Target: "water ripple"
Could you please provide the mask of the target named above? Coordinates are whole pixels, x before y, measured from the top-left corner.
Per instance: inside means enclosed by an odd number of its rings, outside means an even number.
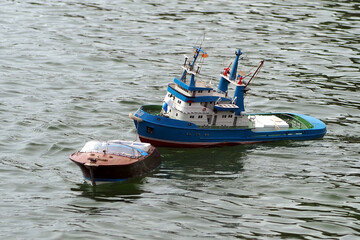
[[[228,2],[206,1],[149,2],[121,0],[112,2],[103,0],[85,1],[6,1],[0,4],[0,85],[1,89],[0,116],[0,173],[2,177],[1,237],[40,239],[102,238],[149,239],[200,239],[204,238],[277,239],[282,238],[305,239],[359,239],[359,136],[360,105],[358,100],[360,61],[359,4],[355,1],[298,1],[292,0],[279,2],[257,1]],[[246,54],[243,67],[248,70],[261,59],[265,59],[265,65],[245,100],[248,112],[297,112],[316,116],[327,124],[328,133],[323,140],[272,143],[268,144],[207,149],[160,149],[164,162],[158,171],[134,182],[105,185],[95,189],[83,182],[80,170],[67,157],[90,139],[136,139],[136,131],[127,114],[143,104],[157,104],[161,102],[168,82],[181,73],[176,64],[183,62],[183,54],[189,55],[193,45],[201,42],[204,32],[207,40],[202,45],[210,54],[201,72],[216,84],[219,80],[218,75],[233,59],[233,51],[240,47]]]

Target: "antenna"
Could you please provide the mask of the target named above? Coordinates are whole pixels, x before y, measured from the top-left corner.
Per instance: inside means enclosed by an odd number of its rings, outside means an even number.
[[[259,63],[258,67],[248,82],[245,87],[246,88],[250,83],[254,78],[255,80],[255,78],[260,71],[264,63],[264,60],[261,60]]]
[[[203,34],[203,38],[201,42],[199,47],[201,48],[203,43],[204,43],[205,39],[205,31]]]

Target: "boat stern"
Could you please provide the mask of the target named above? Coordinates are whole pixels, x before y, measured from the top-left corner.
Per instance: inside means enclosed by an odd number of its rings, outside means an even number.
[[[299,117],[306,121],[307,122],[312,125],[309,129],[309,134],[310,132],[313,136],[313,138],[322,138],[327,133],[327,129],[326,124],[322,121],[314,117],[306,115],[300,114],[294,114],[294,115]]]

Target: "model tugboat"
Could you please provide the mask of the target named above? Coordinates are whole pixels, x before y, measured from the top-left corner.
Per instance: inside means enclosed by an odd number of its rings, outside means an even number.
[[[210,81],[200,80],[200,65],[196,65],[196,61],[200,59],[201,64],[208,54],[199,47],[194,47],[195,51],[192,62],[186,55],[183,67],[183,72],[180,78],[175,78],[173,82],[168,85],[167,92],[162,105],[143,105],[133,114],[128,115],[133,119],[141,141],[150,143],[156,146],[183,147],[204,147],[218,145],[229,145],[286,140],[305,140],[321,138],[326,134],[326,125],[321,121],[313,117],[301,114],[291,113],[271,113],[249,114],[245,112],[244,99],[246,92],[250,90],[249,85],[259,72],[265,61],[260,61],[254,73],[245,73],[241,71],[237,75],[238,61],[243,54],[240,49],[235,52],[236,57],[231,70],[228,66],[221,75],[220,82],[216,91]],[[233,84],[235,88],[233,97],[229,97],[229,84]],[[247,76],[249,80],[245,82]]]
[[[87,142],[81,150],[70,155],[70,160],[76,163],[80,167],[85,179],[90,180],[95,187],[97,182],[115,182],[127,180],[127,179],[142,176],[156,169],[161,164],[161,156],[155,147],[148,143],[144,143],[125,141],[114,140],[106,142],[92,141]]]

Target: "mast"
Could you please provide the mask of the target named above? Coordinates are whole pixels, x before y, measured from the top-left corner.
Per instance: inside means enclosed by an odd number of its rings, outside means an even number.
[[[197,59],[201,51],[203,53],[202,57],[207,57],[207,53],[200,48],[202,47],[195,47],[194,45],[195,52],[193,58],[193,60],[191,64],[189,64],[189,67],[185,66],[184,65],[184,71],[181,77],[181,81],[185,82],[186,80],[186,74],[189,73],[191,74],[190,83],[189,82],[189,87],[195,87],[195,76],[196,72],[194,72],[194,67]],[[186,66],[186,61],[187,61],[186,59],[185,64]]]
[[[241,85],[237,85],[235,91],[233,99],[234,103],[240,108],[235,112],[235,115],[239,115],[243,112],[245,112],[244,101],[244,91],[245,87],[242,83]],[[236,56],[233,68],[231,72],[230,79],[230,80],[234,81],[236,77],[237,70],[239,57],[243,54],[240,49],[236,52],[235,51]]]
[[[244,93],[245,85],[238,85],[236,87],[233,99],[234,104],[235,104],[239,107],[237,111],[236,110],[235,115],[239,115],[242,113],[240,112],[245,112],[244,101]]]
[[[220,80],[220,82],[218,88],[218,92],[226,93],[228,89],[228,87],[230,80],[233,81],[235,80],[237,71],[239,57],[243,54],[240,49],[235,52],[236,57],[231,71],[230,76],[231,77],[227,78],[227,72],[229,68],[226,68],[224,73]]]
[[[230,80],[235,80],[237,71],[239,57],[243,54],[240,49],[239,50],[235,52],[236,57],[234,63],[231,73],[230,78]]]

